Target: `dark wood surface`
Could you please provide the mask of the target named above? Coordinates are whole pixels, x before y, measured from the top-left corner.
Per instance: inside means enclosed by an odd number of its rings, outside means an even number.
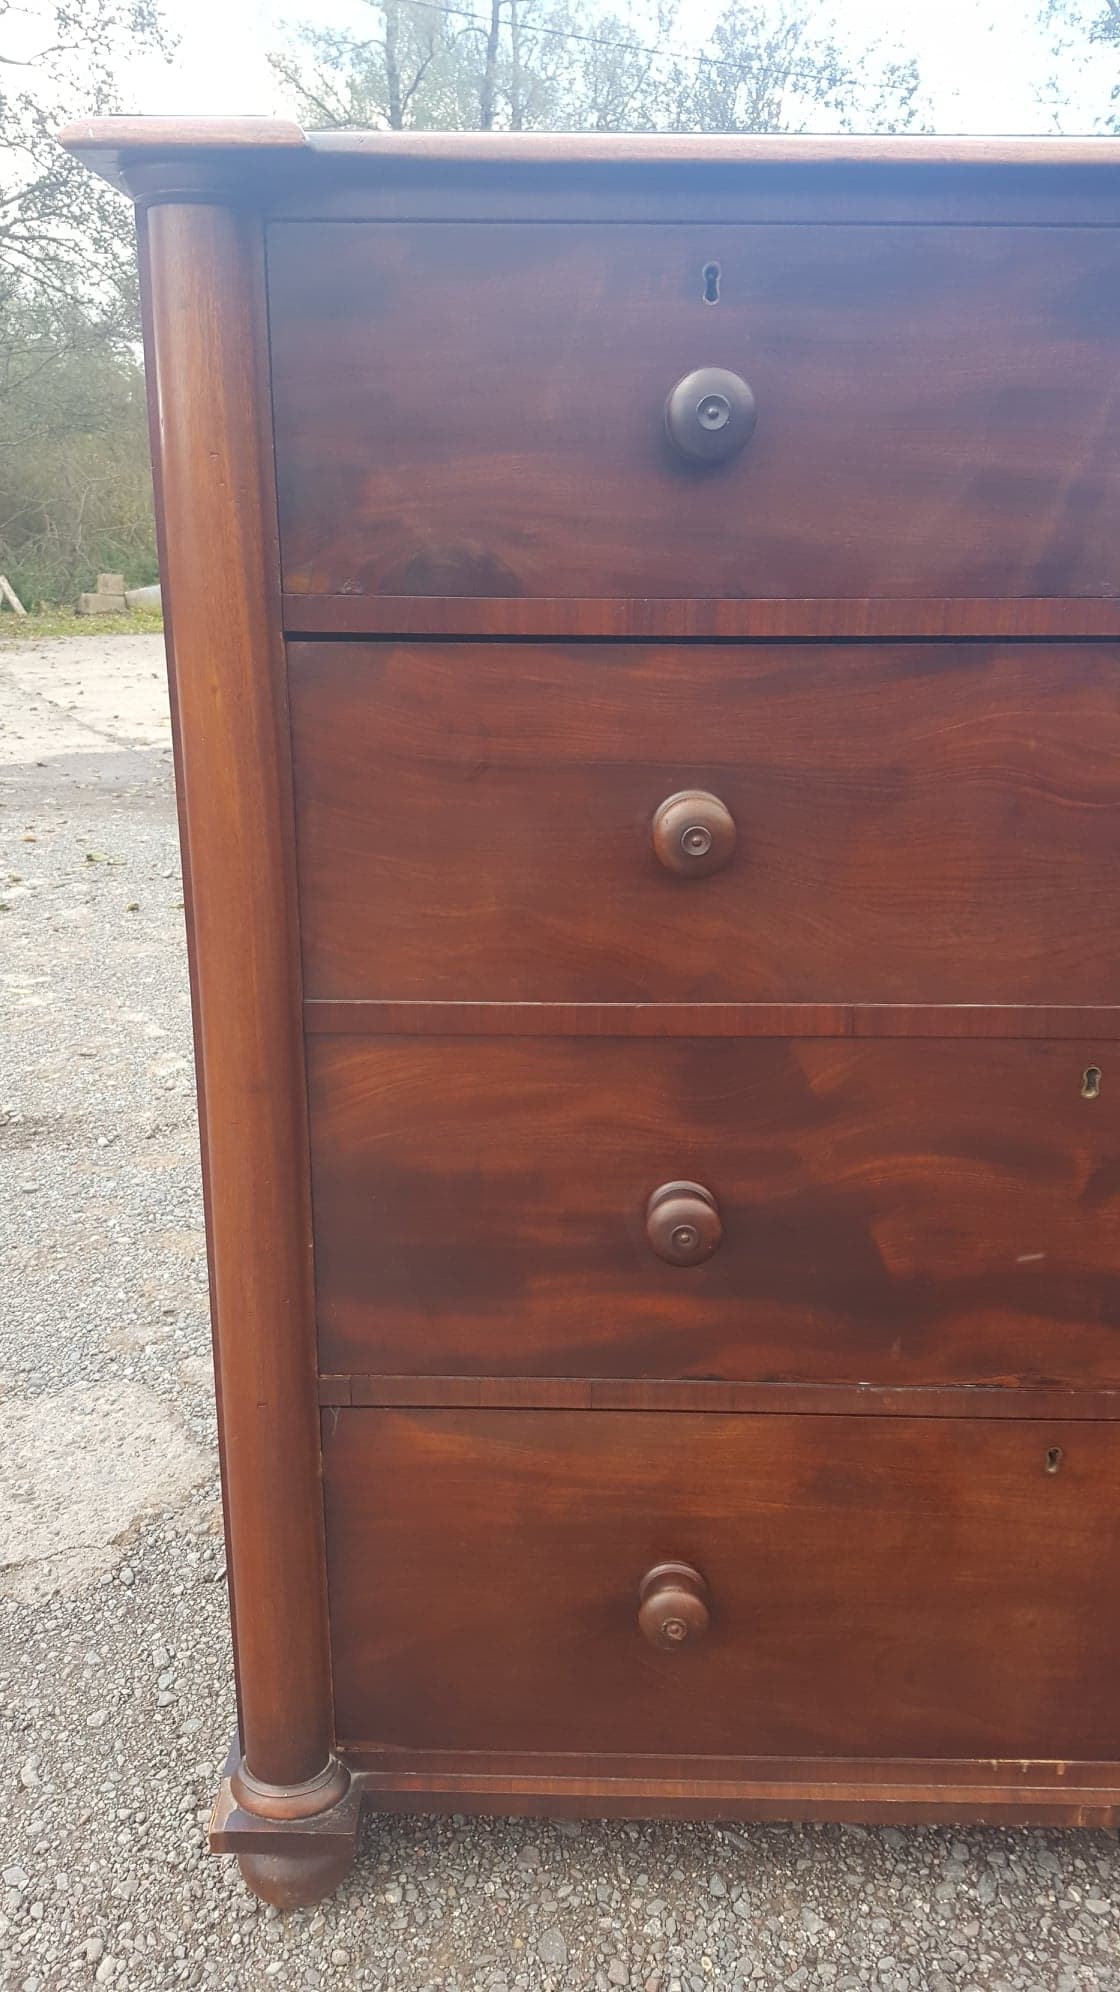
[[[1115,638],[1120,636],[1120,599],[1036,596],[963,600],[719,599],[707,598],[512,598],[507,596],[303,595],[288,593],[283,600],[284,625],[291,636],[402,636],[478,638],[582,638],[646,640],[819,639],[891,640],[910,637],[945,639],[1001,638]]]
[[[1110,1040],[1120,1036],[1120,1005],[868,1005],[772,1003],[598,1003],[403,1001],[368,999],[308,999],[304,1005],[305,1030],[311,1035],[374,1035],[498,1037],[504,1036],[613,1037],[766,1037],[1070,1039]]]
[[[1117,1088],[1083,1098],[1083,1071],[1100,1060],[1093,1043],[997,1042],[390,1040],[318,1038],[308,1042],[321,1369],[335,1372],[691,1377],[880,1383],[1120,1383]],[[652,1253],[645,1232],[646,1201],[659,1184],[684,1178],[707,1186],[719,1200],[724,1242],[705,1265],[672,1268]]]
[[[1115,1426],[894,1420],[704,1418],[568,1413],[345,1411],[324,1414],[324,1464],[337,1720],[343,1743],[386,1748],[767,1756],[1105,1759],[1114,1756],[1120,1533],[1115,1511],[1120,1435]],[[654,1651],[636,1629],[638,1586],[649,1566],[680,1558],[704,1574],[712,1602],[709,1636],[674,1652]]]
[[[673,1818],[751,1822],[826,1821],[898,1826],[971,1824],[998,1827],[1116,1828],[1120,1823],[1120,1765],[1103,1766],[1098,1782],[1085,1782],[1081,1767],[1058,1783],[1014,1781],[1016,1766],[988,1762],[985,1783],[958,1776],[958,1766],[928,1760],[908,1766],[866,1760],[838,1771],[814,1758],[785,1763],[741,1762],[720,1767],[727,1775],[714,1775],[707,1760],[684,1759],[642,1766],[638,1760],[610,1760],[605,1773],[598,1764],[571,1773],[571,1758],[545,1757],[527,1765],[464,1752],[450,1763],[437,1753],[397,1755],[374,1751],[350,1753],[356,1784],[377,1811],[465,1814],[494,1813],[548,1817]],[[499,1769],[483,1769],[483,1761],[498,1762]]]
[[[1111,236],[1098,230],[793,227],[380,226],[275,224],[268,240],[274,403],[284,578],[289,592],[441,596],[996,597],[1120,595],[1120,417],[1112,390],[1120,278]],[[688,466],[664,438],[664,401],[680,377],[708,365],[746,375],[758,404],[758,429],[743,454],[722,467]],[[720,303],[705,303],[703,270],[721,265]],[[446,297],[455,297],[455,338],[447,338]]]
[[[370,177],[398,159],[440,165],[449,178],[466,164],[498,164],[508,168],[536,164],[648,169],[655,164],[678,171],[713,165],[734,172],[775,163],[804,168],[856,165],[880,169],[915,165],[953,168],[979,177],[1014,167],[1059,176],[1087,167],[1116,170],[1120,149],[1106,137],[913,136],[829,134],[628,134],[597,132],[530,132],[327,130],[307,132],[288,119],[265,116],[179,116],[126,114],[77,118],[60,133],[60,144],[99,169],[111,155],[151,158],[176,153],[224,155],[232,149],[296,150],[318,156],[362,158],[374,162]]]
[[[313,998],[848,1003],[1110,1003],[1120,985],[1120,927],[1103,915],[1120,862],[1118,646],[1011,644],[642,646],[391,643],[289,645],[306,995]],[[659,803],[686,786],[710,789],[729,806],[739,832],[734,861],[716,876],[694,880],[668,874],[654,856],[650,826]]]
[[[240,1725],[211,1838],[278,1907],[315,1900],[350,1864],[360,1806],[1108,1824],[1120,1817],[1116,1683],[1120,1364],[1120,1168],[1114,1095],[1120,955],[1110,911],[1120,849],[1120,417],[1116,383],[1120,144],[1087,142],[320,134],[275,120],[124,120],[72,126],[65,144],[142,203],[146,328],[192,970]],[[694,368],[727,367],[750,383],[758,424],[742,455],[714,471],[677,461],[663,435],[665,396]],[[666,796],[703,789],[729,862],[704,878],[658,864],[650,826]],[[651,1645],[636,1622],[643,1576],[684,1563],[659,1590]],[[693,1257],[690,1211],[715,1250]]]
[[[153,209],[145,226],[149,369],[159,473],[161,569],[170,618],[177,779],[187,887],[207,1203],[213,1328],[243,1749],[250,1773],[269,1786],[296,1787],[320,1774],[330,1762],[331,1716],[317,1426],[308,1158],[285,672],[278,617],[276,521],[260,423],[267,409],[263,362],[263,246],[259,227],[216,206]]]
[[[651,218],[934,222],[1115,223],[1120,216],[1120,152],[1114,139],[800,135],[657,135],[302,131],[285,119],[127,117],[79,119],[61,134],[61,142],[86,165],[139,201],[209,198],[265,214],[315,219],[348,215],[446,220],[455,217],[544,221],[581,217],[648,224]]]
[[[903,1385],[722,1382],[695,1378],[581,1378],[546,1376],[489,1376],[353,1374],[333,1372],[319,1377],[319,1401],[322,1406],[415,1406],[520,1410],[639,1411],[816,1416],[968,1417],[1028,1419],[1098,1419],[1120,1417],[1120,1389],[991,1385]]]
[[[737,169],[725,158],[694,156],[687,172],[668,154],[605,174],[558,147],[556,156],[513,174],[485,156],[457,161],[451,174],[436,161],[397,143],[377,157],[332,149],[315,133],[305,154],[257,160],[242,152],[227,164],[215,155],[159,163],[131,163],[127,169],[142,198],[158,196],[169,175],[181,186],[188,170],[195,194],[227,187],[237,171],[236,197],[244,200],[250,185],[268,222],[529,223],[537,227],[576,222],[643,227],[669,224],[907,226],[1115,227],[1120,221],[1120,157],[1114,140],[1098,139],[1082,162],[1050,145],[1034,160],[989,158],[986,172],[971,173],[966,164],[909,157],[891,162],[890,170],[854,154],[800,161],[764,154],[742,159]]]

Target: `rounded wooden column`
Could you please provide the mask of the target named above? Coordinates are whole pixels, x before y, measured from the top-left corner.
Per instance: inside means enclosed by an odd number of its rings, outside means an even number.
[[[146,216],[147,330],[165,607],[169,610],[170,660],[208,1215],[212,1303],[232,1604],[236,1627],[242,1764],[232,1781],[239,1804],[266,1816],[298,1819],[335,1803],[348,1781],[333,1757],[312,1276],[310,1194],[289,746],[270,432],[261,223],[216,204],[187,200],[153,206]]]

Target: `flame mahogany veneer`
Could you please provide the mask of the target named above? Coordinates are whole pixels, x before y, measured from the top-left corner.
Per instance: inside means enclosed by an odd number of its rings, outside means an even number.
[[[65,143],[137,200],[193,986],[239,1722],[210,1837],[269,1901],[311,1902],[347,1872],[361,1806],[783,1818],[1115,1824],[1120,1815],[1120,944],[1111,906],[1120,852],[1120,144],[306,135],[284,122],[127,120],[73,126]]]

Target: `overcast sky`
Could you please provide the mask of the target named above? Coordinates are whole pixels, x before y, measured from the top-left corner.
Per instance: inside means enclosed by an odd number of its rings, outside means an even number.
[[[846,41],[856,48],[882,40],[898,46],[903,25],[906,50],[917,55],[934,108],[935,127],[941,133],[1028,133],[1056,129],[1044,85],[1054,66],[1036,23],[1036,0],[912,0],[901,8],[897,0],[834,0],[834,17]],[[173,67],[147,59],[135,63],[123,81],[131,108],[154,113],[274,113],[284,108],[264,57],[282,38],[284,18],[362,18],[358,0],[289,0],[289,4],[269,5],[260,0],[164,0],[164,13],[180,41],[178,57]],[[1107,106],[1115,61],[1100,47],[1062,65],[1062,130],[1088,131]],[[684,0],[673,41],[682,46],[700,41],[718,0]]]

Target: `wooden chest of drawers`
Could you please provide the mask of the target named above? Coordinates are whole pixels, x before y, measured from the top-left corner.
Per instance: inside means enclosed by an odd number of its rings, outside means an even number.
[[[1120,829],[1120,145],[304,137],[291,126],[122,124],[76,127],[67,142],[138,199],[195,1005],[240,1725],[211,1838],[272,1901],[314,1900],[347,1869],[360,1806],[1114,1824],[1120,1807],[1120,930],[1111,912]]]

